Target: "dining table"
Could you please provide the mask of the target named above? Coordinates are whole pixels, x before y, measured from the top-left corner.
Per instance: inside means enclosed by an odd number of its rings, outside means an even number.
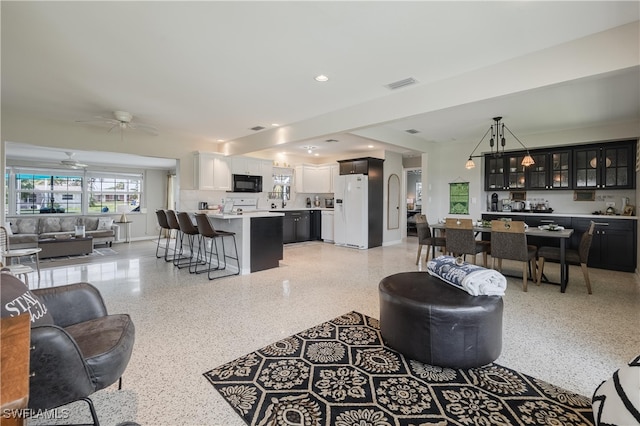
[[[542,227],[527,227],[525,230],[525,236],[531,236],[540,237],[558,240],[560,248],[560,289],[562,293],[565,293],[568,281],[568,266],[566,263],[566,248],[567,242],[574,232],[574,230],[570,228],[565,228],[559,227],[555,229],[549,229],[547,225]],[[473,230],[476,234],[483,232],[491,232],[491,226],[484,226],[474,223]],[[441,222],[430,224],[432,235],[435,235],[435,230],[445,230],[446,228],[445,224]],[[432,257],[435,257],[435,246],[432,246]]]

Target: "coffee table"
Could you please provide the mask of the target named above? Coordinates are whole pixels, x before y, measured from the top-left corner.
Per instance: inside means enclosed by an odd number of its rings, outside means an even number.
[[[40,258],[47,258],[64,256],[68,256],[88,254],[92,253],[93,247],[92,237],[70,237],[72,238],[58,239],[53,238],[49,239],[42,239],[38,241],[38,247],[42,249],[39,255]]]

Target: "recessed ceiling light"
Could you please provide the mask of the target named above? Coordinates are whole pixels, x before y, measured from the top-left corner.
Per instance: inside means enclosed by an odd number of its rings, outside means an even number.
[[[319,156],[319,153],[315,153],[314,156]]]
[[[368,148],[374,148],[374,146],[372,145],[368,145]]]
[[[315,77],[315,79],[316,81],[321,82],[325,82],[329,80],[328,76],[321,74]]]
[[[271,126],[276,127],[280,126],[279,125],[278,123],[272,123]]]
[[[224,142],[224,139],[217,139],[217,142]]]

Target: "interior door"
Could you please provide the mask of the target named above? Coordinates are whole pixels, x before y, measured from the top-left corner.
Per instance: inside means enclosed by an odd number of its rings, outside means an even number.
[[[389,177],[388,184],[388,200],[387,207],[388,229],[398,229],[400,221],[400,180],[397,174],[393,174]]]

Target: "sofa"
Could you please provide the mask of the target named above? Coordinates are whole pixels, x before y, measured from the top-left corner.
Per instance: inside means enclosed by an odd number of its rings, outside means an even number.
[[[75,226],[85,226],[85,235],[93,237],[92,242],[94,246],[97,244],[104,244],[111,246],[116,237],[117,225],[113,225],[113,218],[100,216],[50,216],[46,217],[20,217],[8,218],[5,227],[8,232],[9,244],[12,249],[38,247],[38,239],[54,238],[64,235],[75,235]]]

